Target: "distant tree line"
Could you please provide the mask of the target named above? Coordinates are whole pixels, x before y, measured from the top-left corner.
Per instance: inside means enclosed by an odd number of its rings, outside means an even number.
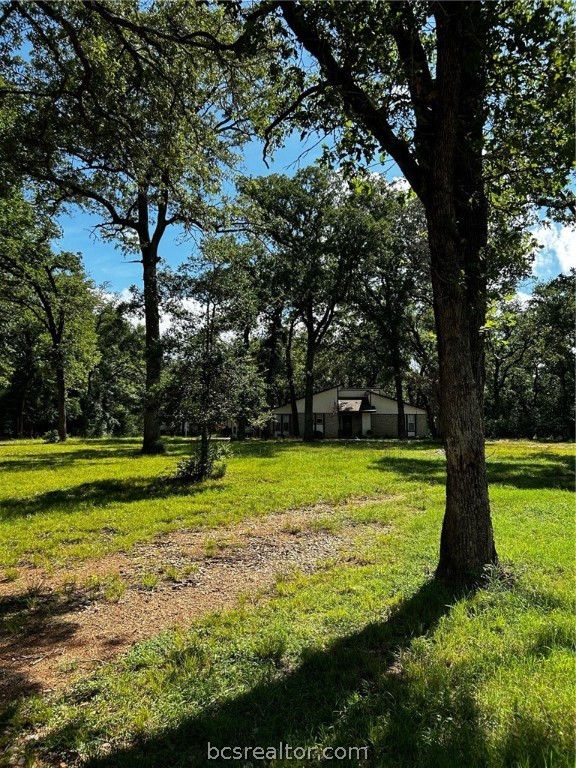
[[[315,390],[337,385],[380,387],[399,400],[399,436],[403,438],[402,402],[406,400],[426,410],[432,436],[443,434],[438,392],[439,378],[427,241],[421,205],[413,196],[376,176],[353,178],[314,165],[290,177],[276,175],[242,181],[230,212],[236,232],[206,237],[197,251],[175,272],[159,270],[159,306],[169,325],[162,342],[166,365],[157,392],[163,429],[178,434],[187,429],[208,439],[234,420],[241,440],[256,425],[265,436],[271,407],[305,397],[305,440],[313,439],[311,396]],[[142,430],[145,375],[144,297],[136,290],[131,303],[121,302],[92,284],[79,255],[54,251],[50,243],[57,230],[48,213],[18,194],[0,202],[0,338],[3,350],[0,372],[0,433],[6,437],[38,436],[54,428],[63,441],[68,433],[87,436],[140,434]],[[512,298],[492,298],[486,324],[486,432],[491,437],[570,438],[574,435],[574,351],[572,337],[576,285],[574,272],[537,285],[526,303]],[[527,270],[526,253],[506,277],[508,289]]]

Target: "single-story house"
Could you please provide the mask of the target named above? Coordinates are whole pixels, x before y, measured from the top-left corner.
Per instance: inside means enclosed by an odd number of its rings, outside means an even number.
[[[328,438],[344,438],[367,437],[393,438],[398,436],[398,404],[395,399],[382,394],[380,389],[367,388],[333,387],[314,394],[313,403],[314,428],[318,435]],[[426,411],[408,403],[404,403],[406,437],[419,438],[429,435],[426,415]],[[273,409],[273,426],[272,431],[275,437],[284,437],[293,435],[291,405],[288,403]],[[304,430],[304,398],[299,398],[297,403],[300,436]]]

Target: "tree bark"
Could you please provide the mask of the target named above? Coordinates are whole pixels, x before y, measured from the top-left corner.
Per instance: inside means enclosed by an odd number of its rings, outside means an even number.
[[[279,335],[281,338],[281,324],[282,318],[281,309],[275,310],[270,323],[269,335],[267,340],[267,344],[269,351],[268,358],[268,362],[266,366],[266,381],[267,401],[268,405],[271,409],[277,405],[277,379],[278,371],[281,365],[281,356],[279,348]]]
[[[313,400],[314,392],[314,377],[315,345],[309,334],[308,338],[306,351],[305,390],[304,427],[303,442],[311,442],[315,439],[314,430]]]
[[[18,439],[22,439],[24,436],[24,415],[26,399],[26,389],[23,389],[19,396],[17,412],[16,423],[16,435]]]
[[[207,425],[203,424],[201,428],[200,457],[199,455],[200,465],[200,473],[201,479],[206,479],[208,475],[209,454],[210,438]]]
[[[460,284],[458,251],[456,242],[449,242],[444,228],[431,219],[429,223],[436,298],[435,307],[437,322],[440,371],[440,408],[446,459],[447,481],[446,508],[441,537],[440,558],[437,570],[438,576],[451,580],[464,580],[478,575],[486,564],[496,560],[487,485],[484,446],[483,400],[479,382],[475,376],[475,359],[469,337],[468,308],[466,293]],[[454,274],[449,282],[446,278],[446,269],[439,275],[436,266],[440,257],[445,265],[449,259],[454,263]]]
[[[63,443],[67,438],[67,419],[66,390],[65,375],[63,362],[59,350],[56,354],[55,369],[57,389],[58,419],[58,427],[57,427],[59,439]]]
[[[161,437],[160,406],[160,398],[159,389],[161,381],[162,361],[163,357],[160,334],[159,298],[157,269],[158,259],[157,248],[150,243],[142,247],[145,329],[146,393],[144,411],[144,431],[142,453],[147,454],[156,454],[164,452],[164,446]]]
[[[422,406],[426,412],[426,416],[428,428],[430,432],[431,438],[434,440],[438,439],[439,435],[436,422],[434,413],[429,400],[426,395],[422,395]]]
[[[406,440],[406,427],[403,397],[402,377],[401,374],[395,374],[394,376],[396,397],[398,406],[397,423],[397,436],[399,440]]]
[[[400,362],[400,357],[397,349],[394,349],[393,354],[393,371],[395,387],[395,391],[398,409],[397,422],[397,436],[399,440],[406,440],[406,426],[403,396],[403,383],[402,370]]]
[[[440,371],[440,409],[447,467],[446,508],[442,531],[437,575],[448,580],[467,580],[478,578],[485,566],[497,560],[490,511],[485,460],[484,403],[485,364],[482,328],[485,322],[486,290],[482,258],[487,239],[487,206],[483,186],[482,160],[484,40],[481,3],[443,4],[443,13],[437,14],[438,55],[437,75],[442,114],[433,146],[430,168],[430,192],[424,201],[427,217]]]
[[[300,431],[298,414],[296,393],[294,381],[294,373],[291,352],[292,348],[293,328],[293,323],[290,328],[286,339],[285,354],[285,359],[289,393],[289,398],[291,407],[292,421],[292,436],[296,437],[300,437]]]

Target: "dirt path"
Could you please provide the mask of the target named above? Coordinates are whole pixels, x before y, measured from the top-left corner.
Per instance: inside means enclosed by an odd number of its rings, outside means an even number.
[[[327,559],[338,557],[344,548],[350,548],[358,533],[353,525],[344,523],[333,530],[321,526],[321,519],[335,510],[323,505],[307,509],[287,512],[213,531],[179,531],[140,545],[128,554],[120,553],[81,563],[74,568],[47,574],[33,568],[23,572],[17,583],[0,583],[0,610],[3,624],[0,633],[0,706],[22,693],[55,691],[117,655],[136,642],[170,628],[187,626],[196,618],[208,612],[235,606],[243,594],[252,600],[271,588],[277,579],[295,569],[310,573]]]

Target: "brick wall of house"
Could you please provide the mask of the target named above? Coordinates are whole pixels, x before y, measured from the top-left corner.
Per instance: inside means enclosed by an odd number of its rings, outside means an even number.
[[[371,419],[371,428],[373,437],[386,438],[393,438],[397,437],[397,416],[394,414],[372,414]]]
[[[324,414],[324,434],[325,438],[330,439],[334,439],[338,438],[338,414]]]
[[[373,414],[371,416],[371,427],[372,437],[379,438],[397,438],[397,418],[396,414]],[[324,437],[327,439],[337,439],[339,435],[339,419],[337,414],[324,413]],[[416,419],[416,436],[420,438],[429,437],[429,432],[425,414],[417,414]],[[300,437],[304,435],[304,415],[302,412],[299,416]],[[357,429],[353,435],[355,436]]]
[[[417,414],[416,419],[416,437],[421,438],[430,437],[430,433],[429,429],[426,415],[422,414]]]

